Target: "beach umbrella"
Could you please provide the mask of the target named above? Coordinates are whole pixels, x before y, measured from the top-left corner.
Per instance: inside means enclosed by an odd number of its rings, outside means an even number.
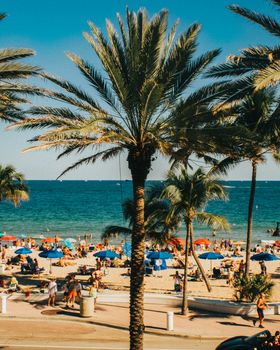
[[[52,274],[52,259],[58,259],[63,257],[64,255],[63,253],[56,250],[47,250],[49,251],[44,251],[39,254],[39,257],[43,258],[50,259],[50,269],[49,273]]]
[[[76,250],[75,249],[73,245],[70,241],[66,240],[64,240],[64,242],[65,246],[72,250]]]
[[[197,257],[201,258],[199,259],[210,260],[210,270],[212,274],[212,260],[220,260],[224,259],[224,256],[218,253],[212,252],[206,252],[202,254],[201,254]]]
[[[20,255],[24,254],[25,255],[33,253],[31,252],[33,251],[27,248],[23,247],[24,248],[20,248],[15,251],[16,254],[22,254]]]
[[[196,245],[200,245],[202,244],[207,245],[211,245],[211,241],[209,239],[205,238],[200,238],[194,241],[195,246]]]
[[[102,259],[107,259],[105,258],[109,259],[120,258],[120,255],[118,254],[114,251],[108,250],[103,250],[105,251],[100,251],[93,254],[94,256]]]
[[[158,252],[156,251],[154,252],[149,252],[147,255],[147,259],[157,259],[155,260],[159,259],[163,260],[168,259],[173,259],[173,255],[167,252],[160,252],[162,251]]]
[[[1,241],[16,241],[17,239],[17,237],[15,236],[4,236],[0,238]]]
[[[123,251],[125,255],[129,258],[131,258],[131,252],[132,250],[131,243],[127,242],[125,242],[123,246]]]
[[[266,252],[264,252],[257,254],[253,255],[250,259],[254,261],[272,261],[279,260],[279,258],[272,254],[270,254]]]
[[[0,233],[0,237],[6,236],[5,235],[5,233],[1,232]]]

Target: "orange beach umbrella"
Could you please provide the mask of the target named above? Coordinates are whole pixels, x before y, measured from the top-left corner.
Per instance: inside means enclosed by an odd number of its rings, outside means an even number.
[[[196,245],[200,245],[202,244],[207,245],[211,245],[211,241],[209,239],[205,238],[200,238],[194,241],[195,246]]]
[[[1,241],[16,241],[17,239],[17,237],[15,236],[4,236],[0,238]]]

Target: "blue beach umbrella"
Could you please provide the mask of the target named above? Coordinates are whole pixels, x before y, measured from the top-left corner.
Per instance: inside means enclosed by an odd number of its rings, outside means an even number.
[[[173,255],[166,252],[151,252],[147,254],[147,259],[159,259],[163,260],[168,259],[173,259]]]
[[[211,260],[219,260],[224,259],[224,256],[218,253],[212,252],[206,252],[200,255],[199,256],[200,259]]]
[[[253,255],[250,259],[254,261],[272,261],[279,260],[279,258],[274,255],[270,254],[266,252],[264,252],[257,254]]]
[[[52,274],[52,259],[56,259],[61,258],[65,255],[63,253],[56,250],[47,250],[49,251],[44,251],[39,254],[39,257],[50,259],[50,269],[49,273]]]
[[[56,250],[47,250],[49,251],[44,251],[39,254],[39,257],[51,259],[55,259],[63,257],[64,255],[63,253]]]
[[[94,256],[99,258],[104,259],[108,258],[109,259],[120,258],[120,255],[118,254],[114,251],[108,250],[103,250],[105,251],[100,251],[93,254]]]
[[[76,250],[75,249],[72,243],[66,239],[65,241],[64,239],[64,242],[65,246],[72,250]]]
[[[197,257],[201,258],[199,259],[210,260],[210,270],[212,273],[212,260],[220,260],[224,259],[224,256],[218,253],[212,252],[206,252],[202,254],[201,254]]]
[[[33,251],[27,248],[23,247],[24,248],[20,248],[15,251],[16,254],[22,254],[20,255],[24,254],[25,255],[33,253],[31,252]]]

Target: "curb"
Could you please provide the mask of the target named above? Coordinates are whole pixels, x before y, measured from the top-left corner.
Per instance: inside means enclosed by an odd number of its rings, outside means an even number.
[[[27,320],[42,321],[48,319],[59,321],[75,322],[79,323],[83,323],[100,326],[109,328],[116,329],[128,332],[128,327],[115,324],[110,324],[103,322],[99,321],[95,321],[89,318],[87,319],[74,319],[68,316],[58,317],[51,316],[41,317],[24,317],[8,315],[6,316],[0,315],[0,320],[11,319],[15,319],[25,321],[23,320]],[[193,335],[189,335],[178,333],[171,331],[156,330],[152,330],[147,327],[143,333],[147,334],[159,336],[175,337],[188,339],[205,340],[218,340],[225,339],[225,336],[213,336]]]

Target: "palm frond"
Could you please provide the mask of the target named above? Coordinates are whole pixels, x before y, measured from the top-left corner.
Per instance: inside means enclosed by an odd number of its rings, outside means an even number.
[[[268,16],[266,16],[250,10],[246,8],[243,8],[237,5],[232,5],[228,8],[232,11],[246,18],[254,23],[256,23],[263,27],[266,30],[272,34],[278,37],[280,36],[280,24],[274,19]]]
[[[223,217],[218,215],[214,215],[209,213],[204,212],[201,212],[197,213],[197,218],[198,222],[202,224],[210,227],[216,230],[221,230],[230,231],[230,225],[225,217]]]
[[[256,74],[254,81],[254,85],[256,90],[258,91],[268,87],[272,85],[274,85],[280,81],[280,60],[276,60],[278,61],[273,61],[273,63],[269,65]]]

